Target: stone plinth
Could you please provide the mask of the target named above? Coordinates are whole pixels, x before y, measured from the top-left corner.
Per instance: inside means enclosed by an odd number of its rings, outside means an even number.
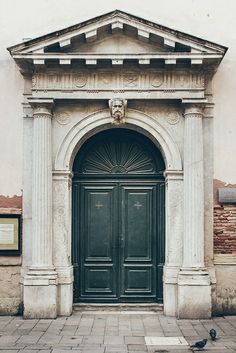
[[[206,271],[197,269],[191,270],[190,269],[185,271],[183,270],[180,271],[178,281],[178,318],[183,319],[196,319],[211,318],[211,295],[210,276]]]

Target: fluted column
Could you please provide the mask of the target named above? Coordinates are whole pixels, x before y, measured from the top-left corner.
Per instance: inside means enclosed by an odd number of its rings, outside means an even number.
[[[202,108],[198,106],[186,106],[184,114],[185,120],[184,145],[184,225],[183,268],[204,268],[204,201],[203,168],[203,142],[202,119],[203,117]]]
[[[32,268],[48,268],[52,267],[52,171],[51,136],[51,119],[52,117],[50,105],[35,106],[33,115],[34,119],[33,136],[33,170],[32,209],[33,231],[34,240],[32,246]]]
[[[30,99],[30,103],[33,108],[33,151],[32,184],[32,259],[30,268],[24,279],[24,318],[55,318],[57,314],[57,275],[53,266],[52,249],[52,157],[51,124],[52,114],[51,112],[53,100],[49,99],[41,100]]]
[[[184,221],[183,244],[183,263],[178,278],[178,314],[179,318],[188,318],[192,319],[207,318],[211,317],[211,294],[210,277],[204,266],[204,184],[203,161],[203,126],[202,122],[203,116],[203,111],[200,105],[187,104],[184,108],[185,125],[184,138]]]

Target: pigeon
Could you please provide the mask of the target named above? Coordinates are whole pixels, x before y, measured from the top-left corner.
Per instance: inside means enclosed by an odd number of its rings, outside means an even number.
[[[196,348],[200,350],[203,349],[207,342],[207,339],[203,339],[203,340],[197,342],[193,345],[190,346],[190,348]]]
[[[216,338],[217,334],[215,329],[212,328],[209,333],[212,340],[213,341],[214,341],[218,338]]]

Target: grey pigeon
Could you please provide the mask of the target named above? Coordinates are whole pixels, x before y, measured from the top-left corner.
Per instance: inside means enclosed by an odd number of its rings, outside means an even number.
[[[190,346],[190,348],[196,348],[200,350],[202,350],[206,344],[207,343],[207,339],[203,339],[203,340],[197,342],[193,345]]]
[[[212,340],[215,341],[216,339],[217,334],[215,329],[212,328],[209,333]]]

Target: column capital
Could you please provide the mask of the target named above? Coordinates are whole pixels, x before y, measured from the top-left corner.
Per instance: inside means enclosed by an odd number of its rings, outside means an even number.
[[[194,103],[185,103],[183,104],[184,110],[183,114],[185,118],[194,117],[202,118],[203,116],[204,108],[204,104]]]
[[[39,117],[49,117],[49,119],[52,115],[52,110],[54,102],[54,100],[52,99],[38,99],[30,97],[29,99],[28,97],[28,101],[30,105],[33,109],[33,116],[34,118]]]
[[[183,180],[183,171],[181,170],[166,170],[164,173],[165,178],[168,180]]]

